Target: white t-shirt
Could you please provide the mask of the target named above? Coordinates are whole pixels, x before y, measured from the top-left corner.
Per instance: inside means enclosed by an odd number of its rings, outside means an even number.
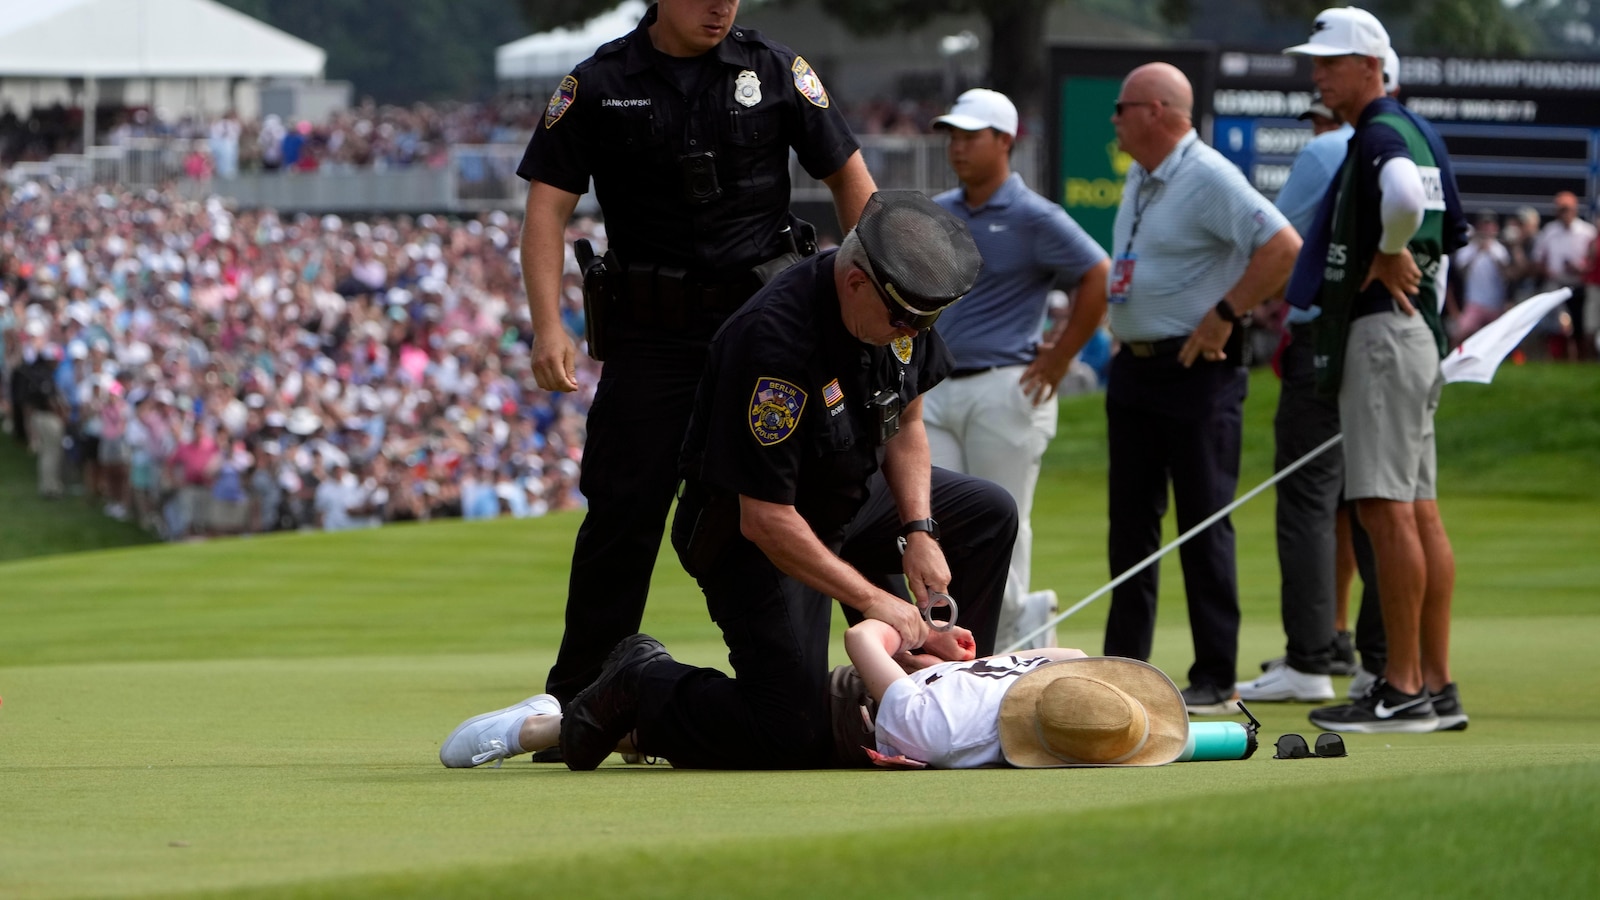
[[[1509,266],[1511,262],[1510,254],[1503,244],[1495,239],[1485,243],[1474,241],[1455,251],[1452,264],[1461,271],[1464,301],[1498,312],[1504,309],[1506,301],[1506,280],[1502,266]]]
[[[1008,656],[938,664],[894,682],[884,694],[874,725],[878,752],[890,756],[903,755],[938,769],[974,768],[1004,764],[998,733],[998,718],[1002,697],[1016,678],[1052,661],[1048,658]]]
[[[1552,283],[1570,286],[1581,284],[1582,279],[1581,269],[1586,259],[1589,248],[1596,238],[1596,227],[1581,219],[1576,219],[1568,226],[1558,219],[1546,224],[1540,231],[1536,239],[1533,252],[1535,260],[1545,267]],[[1570,267],[1576,267],[1580,272],[1574,273]]]

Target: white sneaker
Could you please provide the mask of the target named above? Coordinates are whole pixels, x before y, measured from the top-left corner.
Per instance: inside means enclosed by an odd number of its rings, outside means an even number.
[[[1361,667],[1353,677],[1347,692],[1347,697],[1352,700],[1358,700],[1366,696],[1370,689],[1377,681],[1379,677]]]
[[[1283,701],[1316,702],[1331,700],[1335,697],[1330,675],[1303,673],[1284,663],[1279,663],[1269,668],[1262,676],[1251,681],[1237,683],[1236,688],[1241,699],[1249,701]]]
[[[561,714],[560,702],[551,695],[541,694],[529,698],[514,705],[470,718],[456,728],[441,745],[438,758],[445,767],[466,768],[478,766],[493,760],[497,768],[504,759],[523,752],[516,739],[523,723],[529,716]]]

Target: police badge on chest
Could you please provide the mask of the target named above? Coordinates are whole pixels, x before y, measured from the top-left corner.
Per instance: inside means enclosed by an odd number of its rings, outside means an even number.
[[[756,73],[751,70],[743,70],[736,76],[734,88],[734,100],[746,108],[753,107],[760,103],[762,98],[760,82]]]

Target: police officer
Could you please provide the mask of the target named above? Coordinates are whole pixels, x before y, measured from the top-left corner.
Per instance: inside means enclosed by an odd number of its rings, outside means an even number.
[[[533,370],[541,389],[576,391],[576,345],[561,327],[558,296],[565,255],[563,231],[592,176],[614,257],[607,260],[609,300],[590,311],[606,344],[606,363],[588,419],[581,488],[590,506],[574,550],[562,647],[548,680],[548,690],[564,703],[592,681],[609,649],[639,627],[652,570],[677,478],[676,463],[709,337],[760,285],[754,270],[792,251],[788,161],[791,146],[807,171],[830,186],[841,223],[850,228],[874,187],[845,121],[810,65],[794,52],[734,23],[738,0],[660,0],[630,34],[605,45],[560,82],[517,170],[530,184],[521,252],[534,329]]]
[[[923,393],[950,373],[953,358],[931,326],[941,311],[969,290],[981,262],[966,226],[917,191],[876,193],[840,249],[801,262],[783,273],[730,319],[713,343],[684,448],[685,491],[673,524],[673,546],[706,595],[709,612],[722,631],[737,678],[669,661],[658,644],[641,635],[625,640],[596,683],[566,708],[560,743],[569,767],[592,768],[634,727],[637,750],[692,767],[804,767],[828,764],[833,757],[826,684],[831,598],[896,629],[901,653],[921,646],[929,627],[917,607],[885,591],[861,573],[902,572],[921,606],[937,591],[957,598],[960,622],[972,629],[980,656],[991,652],[1016,526],[1015,505],[1003,489],[986,481],[932,468],[921,413]]]

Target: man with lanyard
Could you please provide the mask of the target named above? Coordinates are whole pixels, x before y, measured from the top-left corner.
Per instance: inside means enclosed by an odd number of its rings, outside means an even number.
[[[875,193],[840,248],[802,261],[783,272],[726,322],[711,346],[682,457],[685,485],[672,528],[673,546],[706,595],[708,610],[723,634],[736,677],[674,662],[659,643],[641,634],[620,641],[594,683],[563,709],[559,746],[570,769],[594,769],[629,733],[638,752],[694,768],[805,768],[831,765],[833,751],[827,669],[833,597],[858,614],[893,626],[900,655],[923,646],[935,597],[956,597],[960,623],[971,630],[976,653],[990,654],[1016,523],[1014,505],[1003,489],[986,481],[931,468],[921,414],[923,394],[951,371],[951,355],[930,325],[970,288],[982,261],[965,226],[917,191]],[[531,700],[466,721],[446,742],[445,763],[473,765],[521,752],[518,731],[540,702]],[[863,574],[903,571],[917,605],[887,592]]]
[[[662,0],[649,9],[635,31],[603,46],[561,82],[531,140],[517,173],[530,181],[521,257],[535,336],[531,367],[544,390],[576,391],[576,347],[560,323],[564,229],[592,176],[612,250],[591,272],[605,288],[590,300],[591,355],[607,360],[588,418],[581,483],[589,508],[574,549],[562,646],[546,685],[564,703],[593,680],[611,647],[640,626],[651,574],[678,478],[677,460],[709,340],[719,324],[799,249],[790,223],[788,163],[791,146],[806,170],[829,185],[842,226],[851,228],[874,187],[847,124],[806,59],[734,22],[738,0]]]
[[[971,292],[941,320],[939,331],[954,355],[956,368],[948,379],[928,395],[924,413],[934,465],[984,478],[1004,486],[1018,505],[1019,526],[1001,619],[999,643],[1005,647],[1046,620],[1054,602],[1053,591],[1029,592],[1031,569],[1031,505],[1044,451],[1057,430],[1056,390],[1074,358],[1094,334],[1104,315],[1108,256],[1059,205],[1030,190],[1008,164],[1019,124],[1017,111],[1007,96],[984,88],[963,92],[949,113],[934,120],[934,127],[949,134],[948,158],[962,185],[933,199],[968,225],[985,263]],[[1069,322],[1053,343],[1039,344],[1050,289],[1076,290]]]
[[[1111,330],[1122,344],[1112,364],[1107,393],[1109,458],[1109,552],[1111,573],[1118,576],[1158,548],[1170,474],[1179,530],[1188,530],[1231,501],[1237,485],[1246,376],[1235,326],[1241,315],[1281,289],[1301,244],[1297,233],[1221,154],[1200,142],[1191,124],[1193,93],[1187,78],[1171,64],[1153,63],[1135,69],[1124,81],[1112,119],[1121,148],[1134,157],[1114,224],[1114,259],[1108,294]],[[1195,656],[1184,698],[1191,714],[1229,714],[1235,686],[1239,613],[1233,528],[1225,517],[1181,547],[1181,556]],[[1106,626],[1104,654],[1148,660],[1152,648],[1158,592],[1157,570],[1150,568],[1115,588]]]
[[[1467,230],[1444,146],[1424,123],[1385,93],[1381,64],[1390,48],[1387,32],[1372,14],[1353,8],[1334,8],[1319,14],[1310,40],[1285,52],[1313,56],[1313,80],[1327,106],[1357,129],[1346,158],[1324,204],[1326,252],[1313,337],[1318,390],[1338,396],[1345,451],[1345,495],[1354,502],[1376,552],[1380,596],[1389,653],[1385,672],[1363,697],[1350,704],[1313,710],[1311,722],[1333,732],[1423,732],[1464,726],[1466,721],[1448,666],[1450,607],[1454,578],[1453,553],[1437,509],[1434,416],[1443,383],[1439,363],[1447,345],[1434,294],[1441,259],[1461,245]]]

